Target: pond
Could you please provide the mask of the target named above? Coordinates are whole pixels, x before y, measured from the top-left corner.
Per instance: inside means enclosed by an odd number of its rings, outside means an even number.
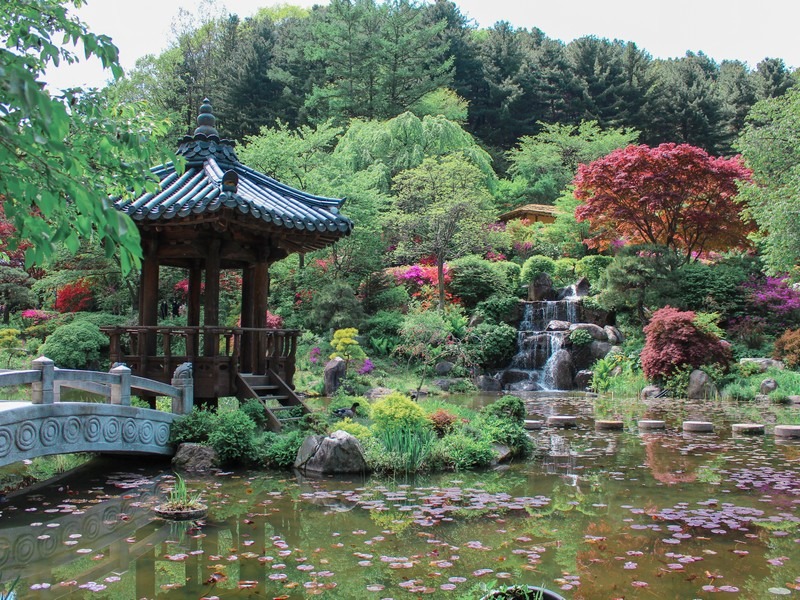
[[[657,433],[597,432],[593,428],[591,400],[580,398],[530,399],[532,418],[568,413],[579,416],[577,429],[533,432],[539,451],[533,460],[478,473],[446,473],[405,480],[374,477],[307,479],[291,473],[234,472],[188,479],[190,489],[202,490],[211,510],[204,522],[173,523],[156,518],[150,508],[164,498],[169,465],[144,463],[135,457],[102,458],[64,479],[0,504],[0,570],[4,584],[19,573],[18,598],[303,598],[315,595],[331,598],[480,598],[483,586],[523,583],[551,588],[567,598],[763,598],[800,595],[800,444],[778,442],[771,436],[732,437],[720,411],[713,411],[717,434],[683,434],[675,427],[679,419],[710,412],[701,406],[672,403],[651,409],[647,418],[667,418],[669,430]]]

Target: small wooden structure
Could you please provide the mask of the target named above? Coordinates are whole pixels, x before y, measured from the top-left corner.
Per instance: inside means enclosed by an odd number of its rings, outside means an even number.
[[[293,391],[297,331],[266,328],[266,318],[270,265],[294,252],[303,253],[324,247],[351,233],[353,222],[338,212],[344,200],[314,196],[281,183],[240,163],[231,141],[220,138],[210,102],[206,99],[201,107],[194,135],[182,138],[177,152],[186,162],[182,173],[171,162],[151,169],[160,181],[160,190],[135,199],[117,201],[114,207],[132,217],[140,232],[143,258],[139,296],[139,326],[104,328],[111,341],[111,361],[127,364],[134,374],[167,382],[178,365],[185,362],[193,363],[195,399],[201,401],[227,396],[263,399],[272,429],[281,429],[281,415],[308,411]],[[162,265],[181,268],[188,272],[187,326],[181,327],[159,326],[159,269]],[[241,318],[238,328],[219,325],[220,274],[225,268],[242,271]]]
[[[532,223],[540,222],[546,224],[554,222],[557,215],[557,209],[554,205],[532,204],[528,204],[516,208],[506,213],[502,214],[498,217],[499,221],[506,223],[512,220],[519,219],[527,220]]]

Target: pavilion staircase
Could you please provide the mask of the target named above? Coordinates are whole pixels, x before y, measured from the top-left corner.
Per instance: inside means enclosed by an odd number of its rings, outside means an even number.
[[[299,421],[307,414],[311,412],[309,408],[294,391],[273,370],[268,370],[266,375],[257,375],[249,373],[237,373],[237,396],[239,400],[257,399],[264,407],[269,429],[279,433],[285,425]]]

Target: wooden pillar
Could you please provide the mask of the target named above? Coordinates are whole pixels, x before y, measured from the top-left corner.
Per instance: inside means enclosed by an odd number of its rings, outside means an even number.
[[[242,269],[241,311],[240,320],[241,327],[246,328],[252,328],[254,319],[254,290],[255,270],[251,264]],[[241,360],[240,371],[247,372],[253,372],[254,344],[255,337],[253,333],[248,331],[243,334],[241,340]]]
[[[143,241],[143,258],[141,274],[139,308],[140,306],[139,324],[143,326],[156,326],[158,322],[158,297],[159,275],[158,242],[153,238],[148,238]],[[143,348],[145,357],[156,357],[157,345],[156,334],[154,332],[145,334],[144,344],[139,339],[141,356]],[[142,375],[146,374],[146,364],[141,364]]]
[[[219,326],[219,321],[220,262],[220,248],[221,244],[219,239],[215,239],[210,242],[206,260],[205,279],[204,324],[207,327]],[[204,339],[204,356],[209,357],[215,357],[218,352],[218,336],[205,334]]]
[[[269,264],[264,256],[259,256],[259,260],[254,267],[253,320],[253,326],[260,329],[266,329],[266,313],[268,305],[269,283]],[[257,359],[258,373],[262,374],[266,372],[266,351],[265,342],[266,338],[264,334],[258,334],[259,343],[257,346]]]
[[[202,278],[202,268],[199,261],[194,261],[189,271],[188,305],[187,316],[187,325],[193,327],[200,326],[200,309]]]

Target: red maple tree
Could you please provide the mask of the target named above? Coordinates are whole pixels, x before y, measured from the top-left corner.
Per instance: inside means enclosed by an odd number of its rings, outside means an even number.
[[[724,250],[748,245],[747,236],[754,228],[740,217],[741,207],[736,203],[737,181],[750,179],[751,173],[744,165],[740,157],[720,158],[711,156],[702,149],[686,144],[665,143],[653,148],[643,145],[621,148],[589,164],[580,165],[575,181],[575,197],[584,202],[576,210],[577,221],[588,221],[594,235],[586,241],[589,246],[604,249],[618,242],[633,244],[641,243],[668,246],[692,260],[707,251]]]

